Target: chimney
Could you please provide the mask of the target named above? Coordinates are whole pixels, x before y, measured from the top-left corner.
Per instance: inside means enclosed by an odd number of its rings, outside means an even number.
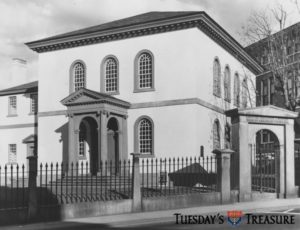
[[[25,60],[18,58],[14,58],[12,59],[11,74],[10,84],[12,87],[14,86],[22,84],[27,83],[27,64],[26,60]]]

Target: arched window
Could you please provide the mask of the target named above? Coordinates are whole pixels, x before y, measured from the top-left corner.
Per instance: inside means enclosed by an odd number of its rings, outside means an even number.
[[[104,92],[109,93],[117,93],[119,89],[118,84],[118,63],[116,59],[112,57],[110,57],[106,59],[104,63],[104,81],[102,82],[102,86],[104,83]]]
[[[247,90],[248,92],[247,78],[244,78],[242,82],[242,107],[245,108],[247,107],[247,97],[248,93]]]
[[[213,149],[219,149],[221,148],[220,141],[220,124],[218,119],[217,118],[214,122],[213,127]]]
[[[219,58],[215,58],[213,65],[213,94],[216,96],[221,97],[221,70],[220,63],[218,59]]]
[[[224,73],[224,99],[229,102],[231,101],[231,86],[230,88],[231,81],[230,70],[229,66],[226,66]]]
[[[81,62],[75,62],[72,66],[72,73],[71,71],[72,77],[72,83],[73,81],[72,91],[77,91],[81,89],[86,87],[86,79],[85,75],[86,73],[84,64]]]
[[[154,81],[153,72],[154,67],[153,60],[153,56],[150,52],[146,51],[142,52],[137,56],[136,61],[136,67],[135,86],[135,91],[144,91],[153,90],[154,88]]]
[[[153,123],[151,119],[147,117],[143,117],[139,119],[138,119],[135,125],[135,151],[139,152],[140,153],[144,153],[153,154],[153,134],[154,132],[153,127]]]
[[[238,73],[235,73],[234,82],[234,105],[238,107],[240,106],[240,81]]]

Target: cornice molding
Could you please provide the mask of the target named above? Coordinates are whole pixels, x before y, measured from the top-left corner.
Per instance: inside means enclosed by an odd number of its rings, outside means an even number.
[[[221,114],[225,114],[225,110],[221,108],[203,100],[198,98],[184,98],[186,99],[166,100],[149,102],[133,103],[131,105],[129,109],[138,109],[147,108],[164,107],[168,106],[185,105],[194,104],[202,106],[212,110]],[[67,114],[67,110],[63,110],[59,111],[40,112],[38,117],[43,117],[65,115]],[[97,112],[98,116],[103,112],[101,110]],[[129,116],[127,115],[123,115],[127,117]]]
[[[61,38],[50,38],[34,42],[26,43],[28,47],[37,52],[40,53],[64,49],[100,43],[113,41],[135,37],[143,36],[192,28],[196,27],[205,33],[211,38],[232,54],[253,72],[257,74],[263,71],[263,69],[244,49],[238,42],[231,37],[228,33],[206,14],[197,15],[182,17],[173,19],[163,20],[120,28],[97,32],[68,36]]]
[[[0,129],[10,129],[25,128],[36,127],[39,125],[36,123],[27,123],[23,124],[18,124],[4,125],[0,125]]]

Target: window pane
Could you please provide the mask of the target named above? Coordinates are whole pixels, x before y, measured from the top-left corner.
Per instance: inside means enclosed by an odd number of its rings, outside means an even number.
[[[31,100],[30,112],[31,111],[33,113],[37,112],[37,107],[38,105],[37,100],[37,96],[38,95],[34,94],[30,96]]]
[[[17,112],[17,100],[16,96],[10,96],[9,99],[9,109],[8,113],[11,115],[16,114]]]
[[[17,153],[16,144],[9,144],[8,160],[9,163],[17,163]]]
[[[74,85],[75,91],[79,91],[78,90],[85,87],[85,69],[83,64],[81,63],[76,63],[73,68]]]
[[[221,73],[220,64],[218,60],[216,59],[215,58],[213,69],[213,89],[214,95],[219,96],[221,96],[221,85],[220,87],[221,81]]]
[[[115,59],[111,58],[109,58],[105,63],[105,88],[106,92],[116,92],[118,89],[118,72],[117,63]]]
[[[152,123],[147,119],[142,119],[139,124],[139,147],[140,153],[152,153],[152,131],[153,133],[152,127]]]
[[[139,58],[138,65],[139,86],[139,88],[152,88],[153,86],[153,79],[152,70],[153,66],[152,59],[151,55],[147,53],[142,53]]]
[[[239,75],[237,74],[235,74],[234,83],[234,105],[238,107],[239,107],[240,101],[240,86]]]
[[[213,149],[220,149],[220,133],[219,122],[217,119],[214,123],[213,128]]]

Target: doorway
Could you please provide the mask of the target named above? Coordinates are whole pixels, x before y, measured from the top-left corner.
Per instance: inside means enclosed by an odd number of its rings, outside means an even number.
[[[110,118],[107,124],[107,136],[108,158],[110,166],[111,166],[110,171],[110,172],[114,174],[118,174],[120,170],[119,165],[119,129],[118,122],[116,118],[112,117],[113,118]]]
[[[89,160],[90,169],[89,170],[92,175],[96,175],[98,171],[98,130],[97,132],[98,127],[97,123],[94,118],[90,117],[86,117],[81,120],[81,122],[79,128],[79,158],[81,158]]]

